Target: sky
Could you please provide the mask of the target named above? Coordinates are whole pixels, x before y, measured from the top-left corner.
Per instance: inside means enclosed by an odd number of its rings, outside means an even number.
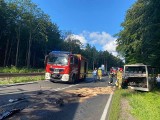
[[[121,24],[125,19],[126,11],[137,1],[135,0],[32,0],[32,2],[38,5],[38,7],[42,9],[45,13],[49,15],[52,21],[53,22],[57,24],[59,28],[59,30],[65,31],[69,31],[73,33],[72,38],[76,38],[78,39],[85,45],[88,43],[93,46],[95,46],[97,50],[105,51],[106,50],[116,56],[117,55],[116,48],[116,40],[117,38],[113,36],[118,33],[122,30]]]

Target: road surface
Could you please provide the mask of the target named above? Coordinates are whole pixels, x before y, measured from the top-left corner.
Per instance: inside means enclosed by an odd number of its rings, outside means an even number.
[[[108,86],[108,77],[103,77],[101,81],[96,82],[96,83],[92,81],[92,78],[87,78],[86,81],[71,85],[72,84],[57,83],[53,83],[49,81],[43,81],[37,82],[30,84],[17,85],[9,86],[0,86],[0,113],[4,113],[11,110],[15,109],[19,109],[22,110],[18,112],[7,118],[9,120],[32,120],[30,119],[39,120],[94,120],[107,120],[107,114],[109,105],[113,91],[114,87],[112,86]],[[11,101],[14,100],[16,101]]]

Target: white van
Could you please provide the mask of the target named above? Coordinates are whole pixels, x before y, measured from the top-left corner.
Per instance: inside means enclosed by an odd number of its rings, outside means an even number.
[[[152,67],[148,65],[145,65],[141,63],[138,64],[124,65],[124,69],[123,78],[122,87],[125,83],[126,86],[126,84],[132,88],[130,89],[145,91],[149,91],[155,86],[157,73],[156,68]]]

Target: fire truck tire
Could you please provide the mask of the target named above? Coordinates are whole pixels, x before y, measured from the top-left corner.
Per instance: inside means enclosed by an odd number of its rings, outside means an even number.
[[[76,75],[72,75],[71,80],[71,84],[73,84],[77,82],[76,77]]]
[[[55,81],[51,79],[50,78],[50,82],[56,83],[55,82]]]

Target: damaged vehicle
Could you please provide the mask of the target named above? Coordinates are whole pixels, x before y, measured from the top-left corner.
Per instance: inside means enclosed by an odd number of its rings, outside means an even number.
[[[122,84],[122,88],[128,86],[126,87],[130,86],[132,88],[130,89],[145,91],[149,91],[155,86],[157,73],[158,73],[158,69],[154,67],[152,67],[149,65],[145,65],[141,63],[138,64],[124,65],[124,70]]]

